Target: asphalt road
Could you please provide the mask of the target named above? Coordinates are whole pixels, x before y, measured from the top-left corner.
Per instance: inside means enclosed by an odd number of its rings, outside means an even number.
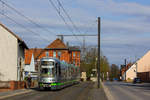
[[[71,86],[58,91],[53,91],[47,90],[43,91],[39,91],[36,89],[35,89],[31,92],[23,94],[10,97],[9,97],[1,100],[107,100],[104,92],[102,89],[99,89],[95,88],[95,86],[93,82],[82,82],[82,83]]]
[[[134,84],[130,83],[116,82],[106,82],[104,83],[106,87],[107,87],[110,92],[111,96],[112,94],[113,100],[150,100],[150,83]]]

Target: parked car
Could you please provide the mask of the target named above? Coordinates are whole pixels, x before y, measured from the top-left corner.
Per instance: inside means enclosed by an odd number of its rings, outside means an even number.
[[[113,78],[113,81],[118,81],[118,78]]]
[[[133,84],[140,83],[141,83],[141,79],[139,78],[134,78],[133,83]]]

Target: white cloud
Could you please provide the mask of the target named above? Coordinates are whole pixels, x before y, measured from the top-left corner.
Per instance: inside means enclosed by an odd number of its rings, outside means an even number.
[[[150,42],[149,38],[144,37],[143,35],[150,36],[150,35],[145,35],[149,33],[150,33],[150,27],[149,29],[150,23],[149,17],[150,15],[150,6],[148,6],[133,2],[117,2],[113,0],[62,0],[62,4],[63,3],[65,8],[70,15],[72,19],[74,22],[83,33],[87,30],[89,31],[89,34],[93,34],[97,33],[97,23],[93,21],[96,20],[98,16],[102,16],[102,22],[101,26],[102,26],[101,30],[102,36],[102,45],[104,52],[111,62],[112,63],[119,63],[123,56],[128,56],[132,55],[133,57],[132,50],[132,49],[137,48],[143,47],[143,49],[139,49],[142,51],[135,51],[140,55],[142,55],[144,51],[149,49],[149,47],[148,43],[150,43]],[[31,0],[32,3],[29,4],[28,1],[25,1],[15,0],[13,1],[9,1],[14,3],[17,9],[22,12],[27,16],[47,29],[51,31],[55,34],[72,34],[67,28],[54,9],[47,1],[35,0]],[[30,47],[37,45],[43,47],[45,46],[49,43],[45,41],[34,35],[28,35],[31,33],[28,33],[23,29],[19,27],[15,26],[14,26],[9,27],[23,37],[26,41],[31,41],[27,43],[30,44]],[[43,31],[37,27],[34,27],[36,26],[30,24],[24,19],[11,12],[12,13],[7,13],[18,21],[34,31],[38,31],[41,35],[45,34],[47,36],[43,36],[51,41],[53,40],[57,37],[53,35]],[[86,37],[87,44],[94,44],[93,45],[97,44],[97,39],[88,37],[87,39]],[[80,44],[76,38],[65,38],[65,42],[70,40],[71,44]],[[78,34],[80,32],[75,31],[75,34]],[[40,39],[40,42],[36,40]],[[9,22],[6,23],[9,25]],[[62,12],[61,10],[61,14],[63,14]],[[69,21],[69,25],[71,24]],[[82,38],[78,39],[82,40]],[[118,53],[119,51],[119,55],[117,55]],[[65,19],[67,19],[66,16]],[[35,4],[34,6],[32,5]]]

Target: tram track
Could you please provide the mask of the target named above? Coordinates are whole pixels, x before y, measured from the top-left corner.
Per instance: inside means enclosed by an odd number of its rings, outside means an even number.
[[[90,92],[93,87],[93,83],[91,82],[81,82],[81,83],[73,85],[74,86],[67,87],[63,89],[55,91],[47,90],[43,91],[39,91],[36,89],[29,93],[24,94],[8,98],[4,99],[1,100],[91,100],[89,99],[90,95]]]

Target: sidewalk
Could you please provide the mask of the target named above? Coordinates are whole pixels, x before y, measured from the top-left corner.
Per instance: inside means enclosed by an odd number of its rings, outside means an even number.
[[[34,90],[31,89],[22,89],[18,90],[10,91],[4,92],[0,92],[0,99],[3,99],[9,97],[18,95],[31,92],[32,91]]]
[[[97,82],[95,82],[93,86],[93,89],[91,91],[91,98],[88,99],[91,100],[108,100],[106,95],[104,91],[104,89],[101,84],[100,88],[97,88]]]

